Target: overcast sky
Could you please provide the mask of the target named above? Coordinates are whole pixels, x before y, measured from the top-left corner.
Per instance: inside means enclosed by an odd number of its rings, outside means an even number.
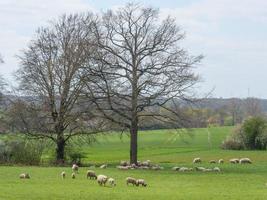
[[[205,92],[214,88],[213,97],[245,97],[249,95],[262,98],[267,98],[267,0],[154,0],[146,1],[138,0],[141,4],[153,6],[160,9],[162,18],[170,15],[176,18],[178,23],[188,35],[182,45],[194,55],[202,54],[206,57],[196,71],[202,76],[203,81],[200,91]],[[25,48],[30,39],[32,38],[37,28],[46,24],[48,20],[56,19],[60,15],[64,13],[71,13],[90,10],[97,12],[111,8],[115,8],[124,4],[130,1],[114,0],[25,0],[0,0],[0,51],[6,63],[0,66],[0,73],[10,82],[15,82],[11,75],[18,67],[18,61],[15,55],[19,55],[21,49]]]

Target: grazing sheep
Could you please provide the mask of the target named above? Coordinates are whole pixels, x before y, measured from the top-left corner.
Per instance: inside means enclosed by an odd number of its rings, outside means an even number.
[[[142,165],[143,166],[149,167],[151,163],[150,160],[149,160],[142,162],[141,166]]]
[[[107,165],[105,164],[102,165],[98,168],[102,169],[106,169],[107,167]]]
[[[150,168],[147,166],[140,166],[139,169],[145,169],[146,170]]]
[[[201,167],[195,167],[196,171],[205,171],[206,169],[207,168]]]
[[[72,170],[74,173],[78,173],[78,170],[79,168],[77,164],[73,164],[72,166]]]
[[[192,168],[182,167],[177,171],[181,172],[185,172],[194,170]]]
[[[65,179],[66,175],[65,171],[64,170],[61,174],[62,179]]]
[[[135,184],[137,187],[137,181],[136,183],[137,180],[136,179],[131,177],[127,177],[126,180],[127,187],[130,183],[131,184],[134,186]]]
[[[72,179],[75,179],[76,177],[75,173],[72,173],[71,176]]]
[[[231,159],[228,161],[233,164],[239,163],[239,159],[235,158]]]
[[[97,177],[97,181],[100,186],[103,186],[104,184],[104,187],[108,179],[107,176],[103,175],[98,175]]]
[[[86,175],[88,180],[88,178],[93,179],[97,179],[96,173],[94,171],[90,170],[88,170]]]
[[[221,172],[221,171],[219,167],[215,167],[214,166],[213,171],[217,172]]]
[[[173,171],[177,171],[181,168],[176,166],[172,168]]]
[[[144,187],[148,186],[147,185],[147,184],[144,179],[138,179],[137,178],[136,183],[137,186],[142,185]]]
[[[210,160],[209,163],[211,164],[215,164],[217,162],[214,160]]]
[[[201,163],[201,159],[199,158],[194,158],[193,161],[193,163]]]
[[[252,164],[251,160],[248,158],[241,158],[239,161],[240,164]]]
[[[154,170],[163,170],[164,168],[158,165],[154,166],[153,165],[151,169]]]
[[[30,177],[28,173],[23,173],[19,175],[19,178],[22,179],[30,179]]]
[[[115,180],[113,178],[109,178],[107,181],[109,185],[113,187],[116,186]]]
[[[130,164],[126,161],[121,161],[120,164],[120,166],[128,166]]]
[[[223,164],[224,162],[224,160],[223,159],[219,159],[218,162],[219,164]]]
[[[131,168],[130,166],[118,166],[115,168],[123,170],[127,170]]]

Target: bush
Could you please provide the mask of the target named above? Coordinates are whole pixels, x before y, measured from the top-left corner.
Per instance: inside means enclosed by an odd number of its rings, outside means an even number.
[[[262,150],[266,149],[267,143],[267,130],[266,121],[264,118],[260,117],[253,117],[244,121],[242,125],[235,128],[233,132],[227,138],[224,142],[223,140],[222,148],[224,149],[241,150],[241,149]]]
[[[39,165],[41,161],[42,154],[45,146],[43,142],[33,141],[24,140],[19,138],[13,139],[15,138],[9,139],[3,140],[0,141],[0,162],[6,164],[18,164],[35,165]]]

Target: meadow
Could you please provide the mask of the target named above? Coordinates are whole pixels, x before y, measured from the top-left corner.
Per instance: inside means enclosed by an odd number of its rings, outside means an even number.
[[[46,167],[12,166],[0,166],[0,184],[1,188],[0,197],[1,200],[25,199],[29,200],[36,199],[96,199],[100,200],[115,199],[119,199],[132,200],[136,199],[195,200],[222,199],[239,200],[262,200],[267,199],[267,151],[238,151],[222,150],[220,147],[222,141],[231,131],[233,127],[214,127],[206,129],[193,129],[188,131],[182,130],[168,130],[142,131],[139,136],[139,160],[150,160],[163,166],[164,170],[159,171],[145,170],[134,170],[120,171],[114,167],[122,160],[127,160],[129,152],[129,137],[126,135],[121,135],[117,133],[98,136],[97,142],[91,145],[85,145],[81,146],[82,150],[86,156],[85,163],[89,163],[94,165],[107,164],[110,166],[106,169],[92,168],[98,174],[104,174],[113,177],[117,182],[117,186],[113,188],[109,187],[102,187],[98,186],[97,182],[92,180],[87,180],[85,174],[89,167],[82,167],[74,180],[70,178],[71,171],[71,167]],[[198,166],[210,167],[219,166],[223,172],[219,173],[212,172],[208,173],[192,171],[184,173],[171,171],[172,166],[185,166],[187,167]],[[140,187],[126,186],[125,179],[128,176],[139,178],[144,178],[148,184],[147,188]],[[249,157],[254,163],[250,165],[230,164],[226,161],[235,157]],[[18,175],[24,172],[29,172],[32,178],[28,180],[19,180]],[[213,159],[217,160],[223,158],[226,162],[223,164],[209,164],[209,160]],[[199,157],[203,160],[203,164],[192,164],[193,157]],[[68,177],[64,180],[60,178],[60,173],[65,170]]]

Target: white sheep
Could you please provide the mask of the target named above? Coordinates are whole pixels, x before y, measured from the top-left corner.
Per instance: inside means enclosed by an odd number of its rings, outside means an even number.
[[[181,168],[176,166],[172,168],[173,171],[177,171]]]
[[[113,178],[109,178],[107,181],[109,185],[113,187],[116,186],[115,180]]]
[[[221,172],[221,171],[219,167],[215,167],[214,166],[213,171],[217,172]]]
[[[239,159],[235,158],[231,159],[228,161],[233,164],[239,163]]]
[[[252,164],[251,160],[248,158],[241,158],[239,161],[240,164]]]
[[[129,184],[136,185],[137,187],[137,184],[136,179],[131,177],[127,177],[126,180],[127,187]]]
[[[127,170],[131,168],[130,166],[118,166],[115,168],[122,170]]]
[[[201,167],[195,167],[196,171],[205,171],[206,169],[207,168]]]
[[[79,166],[77,164],[73,164],[72,166],[72,170],[74,173],[78,173]]]
[[[148,186],[147,185],[147,184],[144,179],[138,179],[137,178],[136,183],[137,186],[142,185],[144,187]]]
[[[153,165],[151,169],[154,170],[163,170],[164,168],[158,165],[154,166]]]
[[[209,163],[211,164],[215,164],[217,162],[214,160],[210,160]]]
[[[62,179],[65,179],[66,175],[65,171],[64,170],[61,174]]]
[[[96,173],[92,170],[88,170],[86,176],[88,180],[88,178],[93,179],[97,179]]]
[[[107,165],[105,164],[102,165],[98,168],[102,169],[106,169],[107,167]]]
[[[212,172],[214,170],[212,169],[207,168],[202,171],[204,172]]]
[[[76,176],[74,172],[71,174],[71,178],[74,179],[76,178]]]
[[[108,179],[108,177],[104,175],[98,175],[97,177],[97,181],[100,186],[103,186],[104,184],[104,187]]]
[[[178,171],[181,172],[185,172],[190,171],[192,170],[186,167],[181,167],[181,169],[180,167]]]
[[[130,164],[126,161],[121,161],[120,164],[120,166],[126,166]]]
[[[193,163],[201,163],[201,159],[199,158],[194,158],[193,161]]]
[[[142,162],[141,166],[142,165],[143,166],[150,167],[151,162],[152,161],[149,160]]]
[[[219,164],[223,164],[224,162],[224,160],[223,159],[219,159],[218,162]]]
[[[19,178],[22,179],[30,179],[30,175],[27,173],[23,173],[19,175]]]

